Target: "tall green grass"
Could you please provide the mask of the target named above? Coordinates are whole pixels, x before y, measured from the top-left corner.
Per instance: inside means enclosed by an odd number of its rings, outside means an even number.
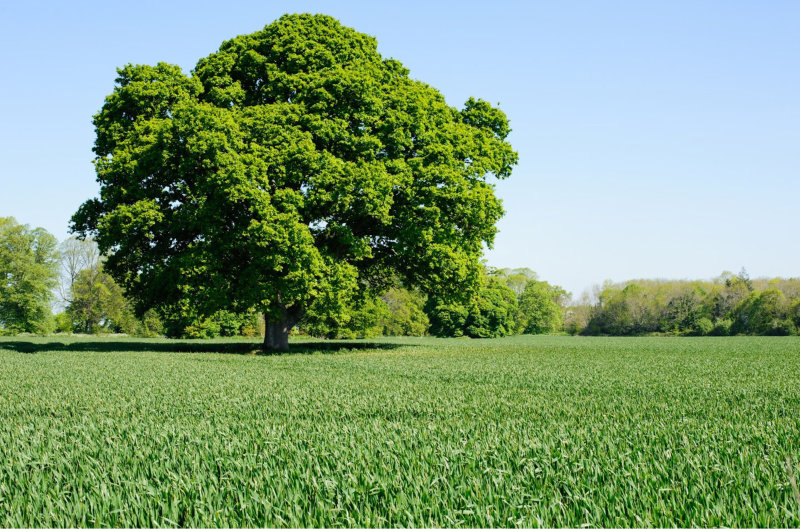
[[[517,337],[487,341],[416,339],[374,342],[363,350],[348,342],[315,354],[321,344],[303,343],[302,354],[267,356],[213,353],[207,351],[246,352],[253,347],[245,342],[196,342],[30,339],[0,340],[0,526],[21,526],[783,526],[800,526],[800,507],[792,489],[790,471],[800,477],[800,338],[720,338],[716,339]]]

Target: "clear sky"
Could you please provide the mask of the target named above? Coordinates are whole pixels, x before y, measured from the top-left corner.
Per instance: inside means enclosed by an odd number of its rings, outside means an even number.
[[[577,293],[605,279],[654,278],[707,278],[746,266],[751,276],[800,276],[799,212],[800,180],[800,2],[688,1],[415,2],[148,1],[104,2],[1,2],[0,10],[0,215],[45,228],[63,240],[69,219],[80,203],[98,192],[91,163],[94,134],[90,119],[113,88],[116,67],[129,63],[173,62],[188,71],[229,37],[258,30],[287,11],[328,13],[355,29],[377,37],[380,51],[403,62],[415,77],[441,90],[451,105],[460,106],[471,95],[497,103],[509,116],[513,130],[510,140],[521,156],[513,176],[496,187],[507,211],[494,247],[487,255],[490,265],[533,268],[545,279]]]

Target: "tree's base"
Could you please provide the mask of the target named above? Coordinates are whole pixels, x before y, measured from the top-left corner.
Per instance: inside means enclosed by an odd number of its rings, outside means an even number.
[[[288,338],[292,326],[289,319],[278,321],[265,321],[265,336],[262,348],[262,352],[266,353],[285,352],[289,350]]]
[[[261,348],[258,352],[262,354],[272,354],[286,352],[290,351],[288,346],[274,346],[266,345]]]

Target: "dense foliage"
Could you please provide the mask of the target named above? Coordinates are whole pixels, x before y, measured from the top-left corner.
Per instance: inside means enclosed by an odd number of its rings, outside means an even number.
[[[562,332],[564,328],[564,314],[571,295],[562,288],[539,280],[537,274],[528,268],[506,269],[489,269],[484,270],[483,286],[467,300],[453,303],[431,295],[427,301],[425,307],[431,322],[430,332],[433,336],[487,338],[518,334],[541,334]]]
[[[424,310],[425,297],[420,293],[401,288],[393,288],[381,296],[382,301],[386,304],[387,309],[383,316],[378,323],[382,334],[386,336],[423,336],[427,334],[429,326],[429,319]]]
[[[60,339],[0,340],[0,448],[0,527],[237,527],[241,526],[612,527],[798,527],[800,517],[789,476],[800,476],[800,428],[796,411],[800,404],[800,338],[747,338],[716,339],[516,337],[493,340],[404,339],[373,343],[368,349],[336,354],[261,356],[203,353],[164,354],[184,347],[222,350],[241,341],[223,343],[97,340],[60,343]]]
[[[426,304],[426,310],[430,319],[430,333],[435,336],[446,337],[455,337],[466,336],[476,338],[487,338],[500,337],[516,333],[518,326],[517,318],[518,312],[516,293],[500,279],[492,276],[485,276],[481,287],[475,295],[463,302],[458,302],[443,300],[437,296],[430,296]]]
[[[166,309],[148,311],[138,318],[132,311],[132,304],[121,288],[103,269],[104,257],[99,254],[97,246],[92,239],[81,240],[73,237],[66,240],[60,245],[62,276],[59,291],[65,310],[56,315],[57,331],[65,333],[81,333],[90,334],[119,333],[150,337],[161,335],[172,338],[189,338],[202,339],[239,336],[250,337],[264,335],[263,317],[252,310],[240,313],[222,310],[205,317],[193,308],[188,298]],[[362,299],[336,315],[342,319],[335,321],[329,317],[309,315],[296,332],[324,338],[360,338],[387,335],[423,336],[428,330],[428,319],[422,308],[426,297],[417,292],[394,286],[379,297]]]
[[[78,233],[95,235],[110,273],[137,302],[139,310],[157,306],[170,312],[186,301],[201,317],[223,310],[241,314],[252,309],[265,314],[267,322],[266,348],[284,348],[290,328],[308,313],[342,320],[352,302],[383,290],[389,277],[454,300],[478,285],[483,244],[491,245],[502,210],[489,178],[507,178],[518,157],[505,140],[510,130],[504,114],[484,101],[470,98],[460,110],[449,106],[437,90],[412,78],[398,61],[380,57],[375,39],[343,26],[333,18],[320,15],[287,15],[258,32],[225,41],[217,52],[199,61],[190,76],[171,65],[121,67],[115,88],[94,120],[96,167],[101,197],[87,201],[72,219]]]
[[[599,293],[597,303],[587,308],[572,307],[581,315],[589,314],[585,327],[568,324],[571,331],[587,334],[632,335],[651,333],[664,333],[688,335],[796,335],[800,320],[797,316],[800,302],[800,279],[771,279],[751,280],[744,271],[738,275],[727,273],[712,281],[672,281],[640,280],[617,284],[606,284]]]
[[[394,286],[379,297],[366,297],[357,300],[344,311],[340,312],[335,320],[328,314],[308,314],[306,319],[299,327],[300,332],[316,337],[333,338],[369,338],[383,335],[390,336],[422,336],[427,333],[429,325],[428,317],[423,309],[425,298],[421,293]]]
[[[131,335],[154,336],[161,334],[162,330],[161,321],[155,313],[150,311],[138,319],[133,311],[132,304],[123,290],[104,269],[104,257],[99,253],[96,243],[90,239],[83,240],[72,237],[60,243],[61,278],[58,290],[64,310],[56,316],[56,330],[65,333],[99,334],[104,333],[122,333]]]
[[[58,277],[58,262],[57,240],[43,228],[33,228],[17,223],[15,219],[10,217],[0,217],[0,334],[33,333],[44,333],[54,330],[54,324],[51,308]]]
[[[192,308],[189,302],[185,301],[161,310],[157,312],[160,316],[163,326],[164,335],[173,338],[203,338],[230,337],[239,335],[250,336],[262,335],[264,326],[260,320],[260,315],[252,311],[237,313],[221,310],[207,316],[200,314]]]
[[[80,271],[77,276],[72,286],[72,298],[66,310],[66,314],[72,322],[74,332],[85,333],[94,333],[103,331],[133,334],[136,328],[136,319],[122,289],[103,269],[99,263],[96,267]]]
[[[569,294],[560,287],[551,285],[544,281],[531,280],[527,283],[519,298],[520,329],[526,334],[545,334],[563,331],[564,323],[564,307],[569,299]]]
[[[585,293],[578,301],[562,288],[538,279],[537,274],[528,268],[506,269],[485,268],[480,285],[456,302],[395,285],[379,295],[364,289],[334,313],[309,311],[294,332],[322,338],[370,338],[380,336],[423,336],[487,338],[518,334],[548,334],[629,335],[662,334],[698,336],[757,335],[795,335],[800,327],[800,279],[750,279],[744,271],[737,275],[726,272],[712,281],[635,280],[596,288],[595,300]],[[239,312],[220,310],[205,316],[186,297],[171,305],[136,316],[126,292],[104,270],[104,261],[94,241],[71,238],[63,242],[56,252],[53,238],[42,229],[33,230],[10,219],[3,219],[0,240],[5,241],[0,254],[8,282],[0,288],[0,330],[3,334],[60,332],[69,333],[123,333],[131,335],[202,339],[232,336],[262,336],[266,333],[263,317],[253,309]],[[59,294],[64,311],[51,318],[50,307],[59,253],[62,270]]]

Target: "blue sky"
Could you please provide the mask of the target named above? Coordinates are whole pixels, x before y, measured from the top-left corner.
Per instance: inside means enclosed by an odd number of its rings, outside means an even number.
[[[512,122],[511,140],[521,159],[512,177],[496,186],[507,211],[488,261],[493,266],[527,266],[577,294],[594,283],[632,278],[711,278],[724,270],[747,268],[751,276],[800,276],[799,214],[800,170],[800,2],[677,1],[661,2],[310,2],[230,2],[5,2],[0,5],[0,216],[12,216],[66,238],[68,219],[81,202],[96,194],[91,149],[94,137],[90,119],[113,88],[116,67],[129,63],[175,62],[187,71],[229,37],[257,30],[286,12],[318,12],[333,15],[348,25],[378,38],[380,52],[404,62],[414,76],[441,90],[451,105],[459,106],[471,95],[499,103]]]

